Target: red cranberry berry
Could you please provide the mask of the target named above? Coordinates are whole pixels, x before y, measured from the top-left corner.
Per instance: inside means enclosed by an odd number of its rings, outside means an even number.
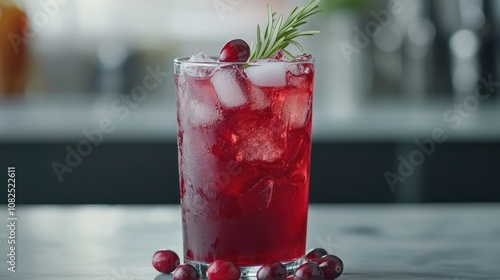
[[[152,259],[152,263],[155,269],[160,272],[163,273],[170,273],[176,269],[180,262],[178,255],[174,252],[170,250],[162,250],[155,252]]]
[[[263,265],[257,272],[257,279],[260,280],[285,280],[287,277],[287,270],[285,266],[281,263],[277,261],[272,261]]]
[[[310,250],[309,250],[306,255],[306,260],[312,262],[317,262],[322,256],[327,255],[327,251],[325,249],[321,248],[315,248]]]
[[[250,55],[250,48],[248,44],[244,41],[240,39],[235,39],[226,43],[223,47],[220,52],[219,60],[222,62],[246,62]]]
[[[213,280],[238,280],[240,277],[240,270],[237,265],[230,261],[216,260],[210,264],[207,270],[207,275],[208,279]]]
[[[343,268],[344,268],[342,260],[336,256],[332,255],[326,255],[322,257],[317,262],[320,268],[323,272],[325,280],[330,280],[338,278],[343,272]]]
[[[200,276],[198,270],[197,272],[196,268],[189,264],[181,264],[174,270],[173,275],[173,280],[200,280]]]
[[[296,269],[294,279],[297,280],[323,280],[323,273],[319,266],[316,263],[312,262],[306,262]]]
[[[278,60],[283,60],[285,59],[285,55],[284,51],[280,49],[281,50],[279,50],[271,57]]]

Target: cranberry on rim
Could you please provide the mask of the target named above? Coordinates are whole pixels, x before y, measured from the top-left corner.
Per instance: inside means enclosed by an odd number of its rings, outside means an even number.
[[[208,279],[213,280],[238,280],[241,273],[239,267],[231,261],[217,260],[210,264],[206,272]]]
[[[246,62],[250,55],[250,48],[248,44],[243,40],[239,39],[235,39],[226,43],[223,47],[220,52],[219,60],[222,62]]]
[[[162,250],[155,252],[155,253],[152,258],[152,263],[155,269],[160,272],[163,273],[170,273],[176,269],[180,262],[178,255],[174,252],[170,250]]]

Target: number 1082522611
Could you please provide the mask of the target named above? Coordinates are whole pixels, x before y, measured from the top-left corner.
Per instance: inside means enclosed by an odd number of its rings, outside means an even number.
[[[15,191],[16,187],[15,180],[16,178],[15,167],[8,167],[8,200],[7,198],[8,206],[9,216],[14,216],[15,214],[15,203]]]

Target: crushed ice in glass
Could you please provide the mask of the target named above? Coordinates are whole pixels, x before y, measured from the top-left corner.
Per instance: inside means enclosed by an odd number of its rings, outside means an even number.
[[[242,139],[238,146],[238,150],[243,160],[248,162],[261,161],[271,163],[275,162],[281,159],[284,152],[284,139],[278,138],[276,137],[275,132],[264,126],[250,128],[241,128],[237,133],[240,139]]]
[[[199,78],[204,78],[209,76],[216,70],[216,66],[215,65],[211,66],[205,65],[188,65],[190,64],[186,65],[185,70],[188,75],[192,77]],[[208,63],[215,62],[217,61],[208,56],[202,51],[199,51],[199,52],[190,57],[189,62]]]

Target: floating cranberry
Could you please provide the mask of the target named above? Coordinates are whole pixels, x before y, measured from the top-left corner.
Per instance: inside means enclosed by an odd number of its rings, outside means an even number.
[[[306,262],[296,269],[294,279],[297,280],[323,280],[323,273],[319,266],[316,263],[312,262]]]
[[[197,272],[196,268],[189,264],[181,264],[174,270],[173,275],[173,280],[200,280],[200,276],[198,270]]]
[[[250,48],[248,44],[243,40],[239,39],[235,39],[226,43],[223,47],[220,52],[219,60],[222,62],[246,62],[250,55]]]
[[[306,255],[307,262],[308,261],[313,262],[317,262],[322,256],[327,255],[327,251],[325,249],[321,248],[316,248],[309,250]]]
[[[276,261],[272,261],[263,265],[257,272],[257,279],[260,280],[285,280],[287,277],[287,270],[285,266],[281,263]]]
[[[336,256],[332,255],[325,255],[318,260],[318,264],[320,268],[323,272],[324,278],[326,280],[330,280],[338,278],[343,272],[343,268],[344,268],[342,260]]]
[[[155,269],[160,272],[163,273],[170,273],[176,269],[180,262],[178,255],[174,252],[170,250],[162,250],[155,252],[155,253],[152,258],[152,263]]]
[[[240,270],[237,265],[230,261],[220,260],[216,260],[210,264],[207,270],[207,275],[208,279],[213,280],[238,280],[240,277]]]

